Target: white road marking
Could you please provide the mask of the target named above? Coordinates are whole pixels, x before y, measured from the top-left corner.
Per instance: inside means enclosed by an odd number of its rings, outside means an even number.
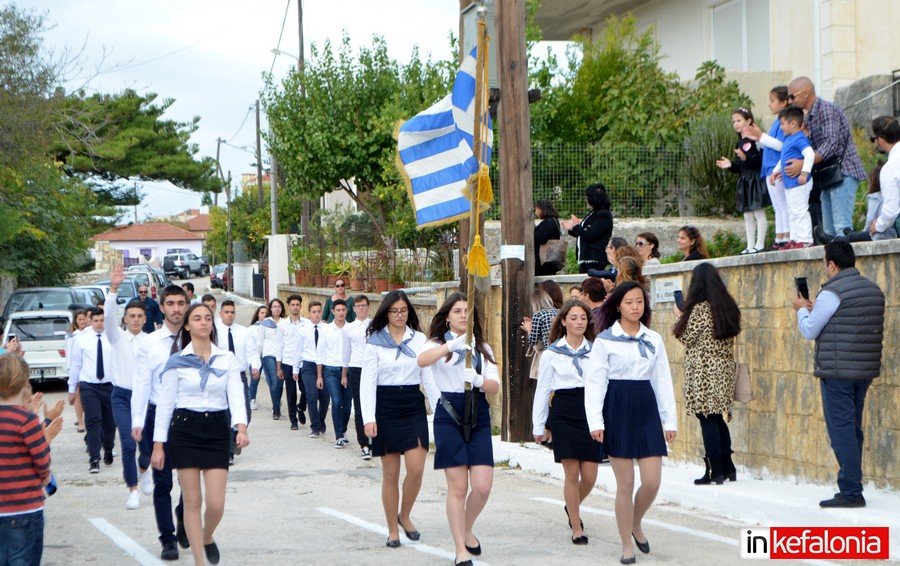
[[[388,531],[386,527],[369,522],[349,514],[345,513],[326,507],[319,507],[315,509],[324,514],[332,516],[367,530],[388,537]],[[402,546],[412,548],[418,551],[428,554],[452,560],[456,559],[455,553],[447,551],[421,543],[403,540]],[[472,560],[475,565],[488,566],[485,562]]]
[[[128,555],[134,558],[137,562],[143,566],[163,566],[162,562],[142,547],[135,541],[103,518],[91,518],[90,521],[98,530],[109,538]]]

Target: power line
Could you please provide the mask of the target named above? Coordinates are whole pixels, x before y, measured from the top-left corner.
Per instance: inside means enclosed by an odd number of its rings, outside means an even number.
[[[231,137],[226,140],[222,141],[227,144],[233,140],[239,134],[246,123],[247,119],[254,108],[251,105],[247,110],[247,111],[239,127],[235,133]]]
[[[280,46],[283,35],[290,6],[290,0],[287,0],[285,11],[282,24],[278,39],[269,73],[272,74],[274,67],[278,54],[277,52],[280,48]]]

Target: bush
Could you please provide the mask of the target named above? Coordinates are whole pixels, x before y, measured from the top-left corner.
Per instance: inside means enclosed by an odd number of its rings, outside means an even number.
[[[730,231],[724,230],[717,230],[711,239],[707,241],[707,248],[712,258],[739,255],[746,245],[740,236]]]
[[[730,123],[730,112],[705,116],[694,121],[691,125],[684,143],[684,166],[686,177],[693,189],[687,193],[687,199],[694,208],[693,213],[700,216],[717,215],[734,215],[735,209],[736,176],[729,171],[719,169],[714,163],[722,155],[732,159],[736,135]]]

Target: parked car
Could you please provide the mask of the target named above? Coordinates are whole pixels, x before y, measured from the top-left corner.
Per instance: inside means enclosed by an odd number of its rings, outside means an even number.
[[[164,274],[161,278],[158,271],[149,266],[143,265],[139,265],[126,268],[125,273],[126,279],[134,280],[139,285],[147,285],[149,288],[150,298],[157,299],[162,290],[166,285],[164,282]]]
[[[208,256],[204,255],[200,255],[202,256],[198,256],[198,258],[201,262],[207,274],[211,273],[211,265],[210,265]]]
[[[138,295],[138,283],[133,279],[126,279],[119,286],[117,293],[117,303],[121,305],[127,304],[130,300],[139,298]],[[95,285],[103,287],[108,295],[111,285],[111,281],[100,281]]]
[[[102,304],[105,300],[108,289],[104,289],[102,286],[94,285],[85,285],[83,286],[77,286],[72,288],[75,292],[78,298],[78,302],[95,306]]]
[[[68,287],[43,287],[39,288],[24,288],[15,290],[7,302],[0,318],[0,324],[5,324],[13,313],[24,311],[53,310],[71,310],[79,308],[89,308],[93,306],[90,302],[82,304],[76,291]]]
[[[164,266],[166,259],[171,259],[173,263],[171,275],[176,276],[182,279],[188,278],[192,275],[204,276],[208,274],[208,265],[205,265],[197,256],[192,253],[179,253],[175,254],[167,254],[164,259]]]
[[[39,382],[68,379],[68,369],[66,357],[66,339],[72,318],[71,311],[63,309],[46,309],[34,311],[22,311],[11,314],[4,328],[3,343],[7,342],[11,336],[16,335],[21,345],[25,359],[30,369],[30,380]]]
[[[212,269],[210,276],[210,288],[216,288],[227,289],[227,264],[217,264]]]

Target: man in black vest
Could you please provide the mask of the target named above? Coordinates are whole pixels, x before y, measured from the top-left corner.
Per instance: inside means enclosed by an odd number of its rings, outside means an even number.
[[[864,507],[861,464],[863,443],[862,418],[866,393],[872,381],[880,372],[884,325],[885,297],[878,285],[861,276],[855,265],[855,255],[850,242],[836,242],[825,245],[825,269],[828,279],[814,302],[797,295],[793,302],[801,334],[807,339],[816,341],[814,375],[819,378],[826,426],[832,447],[840,467],[837,480],[840,491],[833,498],[819,502],[821,507]]]

